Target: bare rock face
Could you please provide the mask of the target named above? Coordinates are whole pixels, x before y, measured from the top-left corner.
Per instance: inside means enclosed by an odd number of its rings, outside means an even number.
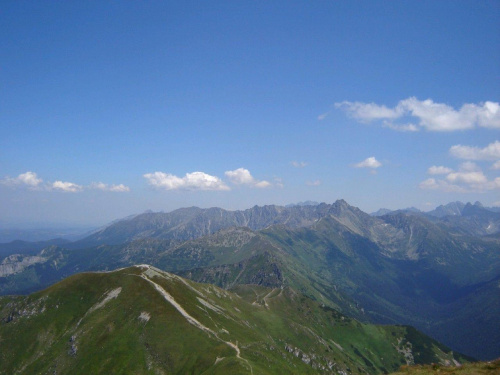
[[[33,256],[17,254],[13,254],[3,259],[2,263],[0,265],[0,277],[4,277],[21,272],[28,267],[34,264],[47,262],[46,258],[39,256]]]

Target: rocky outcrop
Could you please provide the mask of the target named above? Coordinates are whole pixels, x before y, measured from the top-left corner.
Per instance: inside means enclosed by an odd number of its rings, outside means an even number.
[[[47,261],[47,259],[43,257],[39,256],[31,256],[18,254],[14,254],[4,258],[0,265],[0,277],[4,277],[18,273],[22,272],[23,270],[32,265],[39,263],[43,263]]]

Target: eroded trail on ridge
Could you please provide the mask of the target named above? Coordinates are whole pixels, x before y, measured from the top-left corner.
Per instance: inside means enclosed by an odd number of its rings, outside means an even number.
[[[174,298],[174,297],[158,284],[149,278],[144,272],[138,275],[149,283],[163,296],[165,300],[171,304],[188,322],[203,331],[210,335],[212,335],[218,340],[224,343],[232,348],[236,351],[236,357],[240,359],[245,362],[249,366],[251,374],[253,374],[253,370],[248,360],[241,357],[241,353],[238,345],[233,343],[229,341],[225,341],[218,336],[216,332],[209,328],[204,325],[186,311]],[[149,266],[147,266],[149,271]],[[188,287],[192,288],[191,286]]]

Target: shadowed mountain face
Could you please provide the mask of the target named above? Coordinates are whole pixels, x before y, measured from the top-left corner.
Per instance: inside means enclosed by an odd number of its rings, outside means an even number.
[[[391,220],[398,219],[394,225],[404,232],[412,250],[407,258],[382,251],[381,245],[349,231],[339,231],[335,224],[325,219],[311,227],[294,230],[282,230],[270,229],[263,232],[279,241],[279,247],[289,254],[294,254],[301,264],[308,264],[308,268],[321,276],[322,283],[335,286],[337,290],[355,302],[362,316],[349,310],[343,310],[361,319],[378,322],[411,324],[454,348],[482,358],[496,358],[500,353],[498,343],[500,339],[500,305],[498,276],[500,272],[499,242],[454,236],[448,239],[439,227],[435,229],[432,224],[410,216],[396,217],[392,215]]]
[[[332,373],[375,374],[393,371],[403,364],[443,363],[448,365],[468,360],[410,327],[402,326],[379,326],[362,324],[314,301],[288,288],[265,288],[251,285],[239,286],[232,293],[208,284],[198,284],[146,265],[141,265],[109,273],[90,273],[75,275],[45,290],[26,297],[0,297],[0,373],[41,373],[104,374],[124,372],[138,374],[166,373],[247,374],[328,374]]]
[[[464,203],[458,201],[456,202],[452,202],[446,205],[442,205],[431,211],[427,213],[429,215],[442,218],[442,217],[451,216],[461,216],[465,205]]]
[[[444,223],[451,229],[458,230],[466,234],[480,236],[496,234],[500,233],[500,213],[485,209],[482,205],[477,203],[473,205],[469,203],[466,204],[463,209],[460,216],[451,215],[443,218]]]
[[[75,273],[88,270],[111,270],[140,263],[147,263],[198,281],[212,283],[227,289],[249,284],[275,288],[290,287],[348,315],[367,322],[410,324],[457,350],[479,358],[488,359],[500,356],[500,305],[498,296],[500,269],[500,242],[497,234],[480,235],[482,228],[493,228],[500,223],[498,214],[478,205],[464,205],[460,214],[441,218],[408,212],[394,212],[378,217],[371,216],[343,201],[338,201],[331,205],[284,207],[268,206],[233,212],[217,209],[188,208],[168,213],[148,213],[117,222],[81,241],[72,244],[72,249],[54,246],[29,254],[13,255],[0,259],[0,290],[3,294],[35,291]],[[101,241],[99,245],[76,249],[86,244],[94,244]],[[476,226],[468,226],[472,219]]]

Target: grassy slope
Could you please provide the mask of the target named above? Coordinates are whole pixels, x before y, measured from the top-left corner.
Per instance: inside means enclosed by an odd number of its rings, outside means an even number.
[[[75,275],[45,290],[26,297],[0,297],[0,374],[22,373],[31,374],[52,372],[77,374],[100,373],[104,374],[125,372],[140,374],[166,373],[221,374],[271,374],[288,373],[293,374],[326,373],[339,370],[371,374],[392,371],[407,362],[402,352],[413,353],[407,357],[409,363],[451,361],[453,356],[443,347],[409,327],[397,326],[377,326],[361,324],[288,289],[271,289],[254,286],[241,286],[233,293],[208,285],[194,283],[154,269],[134,267],[110,273],[90,273]],[[171,295],[190,316],[206,328],[202,330],[189,322],[183,315],[156,290],[152,282],[156,283]],[[110,292],[120,289],[120,293],[101,307],[98,306]],[[148,321],[139,318],[145,312],[151,317]],[[235,344],[242,354],[237,355]]]

